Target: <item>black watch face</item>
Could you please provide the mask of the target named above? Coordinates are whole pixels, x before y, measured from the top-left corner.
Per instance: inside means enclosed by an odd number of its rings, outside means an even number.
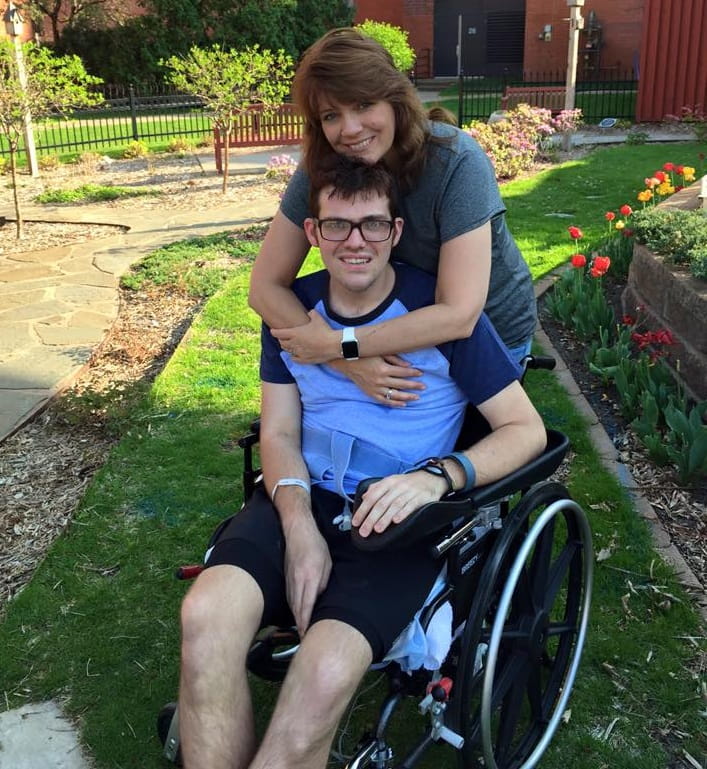
[[[352,359],[358,357],[358,343],[354,340],[349,341],[345,341],[341,343],[342,352],[344,359]]]

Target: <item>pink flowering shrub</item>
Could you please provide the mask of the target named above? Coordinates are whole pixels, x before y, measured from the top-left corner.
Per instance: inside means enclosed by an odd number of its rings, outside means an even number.
[[[563,111],[554,118],[549,110],[521,104],[515,109],[508,112],[506,118],[498,122],[490,124],[475,120],[465,128],[479,143],[492,161],[498,179],[511,179],[530,168],[537,158],[548,150],[550,137],[557,133],[576,129],[581,119],[581,110]]]

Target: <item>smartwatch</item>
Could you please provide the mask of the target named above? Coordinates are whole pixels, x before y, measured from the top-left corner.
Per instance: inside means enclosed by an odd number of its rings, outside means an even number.
[[[352,327],[345,327],[342,331],[341,350],[343,358],[349,360],[357,360],[359,357],[359,352],[358,341],[355,335],[355,329]]]

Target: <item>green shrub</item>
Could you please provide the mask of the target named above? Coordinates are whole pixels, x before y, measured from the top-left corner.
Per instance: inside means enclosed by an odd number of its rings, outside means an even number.
[[[691,272],[697,278],[707,281],[707,244],[703,244],[695,247],[689,251]]]
[[[694,275],[706,280],[707,246],[707,216],[700,210],[669,209],[657,207],[649,207],[633,214],[632,225],[638,242],[645,244],[652,251],[678,264],[689,264]]]
[[[646,143],[649,137],[649,135],[645,132],[637,130],[628,132],[626,139],[626,144],[631,145],[642,145]]]
[[[389,52],[397,69],[403,72],[409,72],[413,68],[415,61],[415,53],[408,41],[408,32],[398,27],[382,22],[378,22],[367,19],[355,27],[368,37],[375,40]]]
[[[43,155],[38,158],[38,164],[39,168],[43,171],[52,171],[57,169],[61,164],[58,155]]]
[[[136,188],[87,184],[77,188],[50,190],[39,195],[35,198],[35,202],[46,204],[78,203],[101,202],[133,197],[154,196],[159,195],[159,190],[144,187]]]
[[[149,152],[148,146],[143,141],[133,141],[125,148],[122,154],[123,158],[130,159],[139,158],[147,156]]]
[[[184,153],[191,152],[193,148],[192,144],[189,141],[182,137],[176,137],[170,141],[167,147],[167,151],[171,153]]]

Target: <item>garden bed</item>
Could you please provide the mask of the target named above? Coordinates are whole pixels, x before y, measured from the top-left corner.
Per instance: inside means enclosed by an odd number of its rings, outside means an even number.
[[[618,451],[618,460],[627,466],[637,484],[636,490],[648,500],[670,538],[701,585],[707,589],[707,488],[703,482],[686,485],[679,483],[672,468],[659,466],[652,460],[620,411],[618,390],[612,384],[604,385],[599,377],[590,372],[586,358],[588,345],[577,338],[575,334],[553,318],[546,306],[546,296],[539,302],[539,316],[543,329],[573,376],[582,394],[589,403],[609,438]],[[607,275],[604,279],[605,294],[617,317],[622,317],[622,298],[627,284],[611,280]]]

